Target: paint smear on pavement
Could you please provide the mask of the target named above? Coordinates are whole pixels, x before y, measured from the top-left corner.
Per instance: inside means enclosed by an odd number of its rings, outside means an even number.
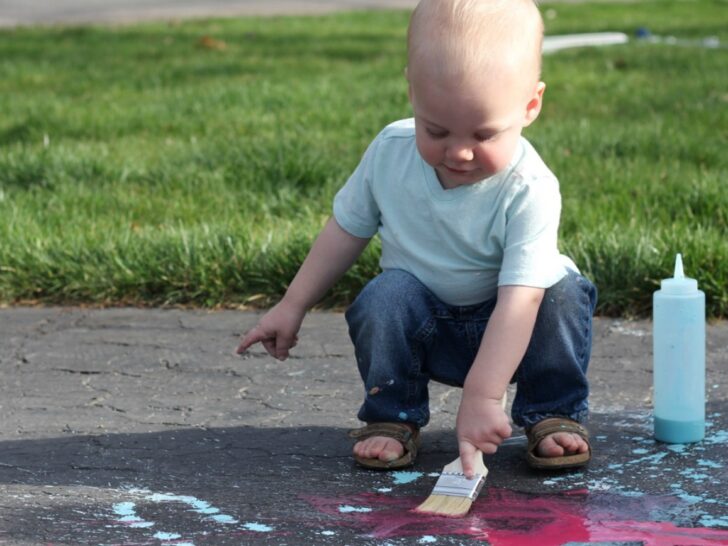
[[[249,531],[260,532],[272,532],[273,528],[267,525],[256,522],[244,523],[243,527]]]
[[[394,480],[394,484],[398,485],[411,483],[423,476],[423,472],[403,471],[396,471],[398,472],[393,472],[392,476]]]
[[[728,530],[687,526],[690,503],[675,496],[628,496],[605,492],[572,491],[553,494],[531,494],[490,487],[474,504],[469,515],[460,519],[426,516],[412,511],[423,499],[412,497],[395,497],[370,493],[334,498],[308,496],[302,497],[323,514],[336,517],[339,524],[378,539],[391,539],[403,537],[432,537],[454,535],[487,542],[494,546],[521,546],[537,535],[541,546],[559,546],[571,542],[599,542],[640,541],[646,546],[673,546],[678,543],[696,546],[728,545]],[[344,513],[339,509],[342,505],[372,508]]]
[[[148,528],[156,525],[152,522],[146,521],[137,515],[135,503],[131,502],[122,502],[114,505],[113,510],[114,514],[119,517],[116,521],[120,524],[133,528]]]

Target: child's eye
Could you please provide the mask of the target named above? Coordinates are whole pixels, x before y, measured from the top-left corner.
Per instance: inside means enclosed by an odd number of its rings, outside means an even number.
[[[440,139],[446,137],[448,133],[446,131],[430,129],[431,128],[426,128],[426,133],[431,137],[436,139]]]
[[[488,134],[482,133],[484,134],[476,134],[475,137],[479,142],[485,142],[490,141],[495,139],[498,133],[486,133]]]

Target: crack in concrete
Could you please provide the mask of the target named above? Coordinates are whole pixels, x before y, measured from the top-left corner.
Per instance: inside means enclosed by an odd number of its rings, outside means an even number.
[[[23,472],[29,473],[35,475],[36,473],[29,469],[19,466],[0,462],[0,468],[7,468],[20,471]]]
[[[70,368],[49,368],[50,371],[56,371],[73,374],[92,376],[95,375],[105,375],[120,376],[136,378],[141,378],[144,376],[140,374],[134,374],[127,372],[115,370],[111,371],[87,370],[78,370]]]

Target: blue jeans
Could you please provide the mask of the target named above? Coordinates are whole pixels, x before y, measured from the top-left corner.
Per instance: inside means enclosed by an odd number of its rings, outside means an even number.
[[[496,299],[472,306],[451,306],[442,302],[414,276],[402,270],[387,270],[369,282],[345,314],[360,373],[365,385],[366,397],[357,417],[364,422],[408,422],[422,428],[430,421],[428,383],[432,380],[461,388],[477,353],[487,324],[496,304]],[[580,422],[587,416],[589,387],[586,374],[591,352],[592,317],[596,303],[596,287],[581,275],[571,271],[561,281],[546,290],[527,351],[512,379],[517,385],[517,393],[512,405],[512,419],[517,426],[530,427],[547,417],[562,416]]]

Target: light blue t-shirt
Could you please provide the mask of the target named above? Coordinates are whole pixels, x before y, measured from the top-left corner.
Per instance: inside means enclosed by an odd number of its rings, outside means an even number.
[[[515,156],[505,170],[477,183],[445,190],[441,185],[434,169],[423,160],[416,147],[414,121],[408,118],[387,126],[370,145],[357,168],[334,199],[334,216],[340,227],[356,237],[369,238],[379,233],[382,249],[380,263],[381,269],[402,269],[414,275],[445,303],[462,306],[480,303],[496,297],[498,286],[515,285],[549,288],[566,274],[566,262],[557,249],[557,235],[561,206],[558,181],[529,143],[521,137]]]

